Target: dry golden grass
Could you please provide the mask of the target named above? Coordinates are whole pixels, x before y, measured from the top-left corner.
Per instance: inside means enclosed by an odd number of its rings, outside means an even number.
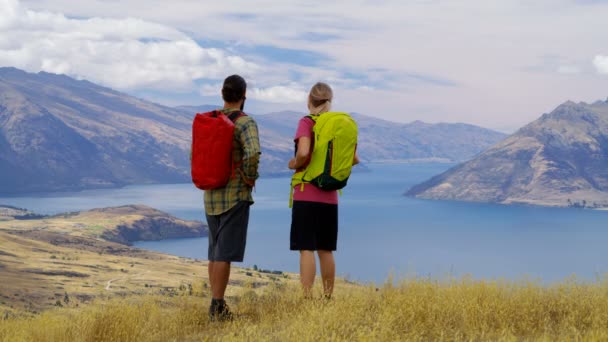
[[[425,341],[572,341],[608,341],[608,284],[604,282],[585,284],[571,280],[549,286],[528,282],[517,283],[463,279],[441,282],[426,280],[406,280],[396,285],[387,284],[380,288],[339,283],[334,300],[303,300],[296,284],[279,284],[267,287],[258,293],[244,287],[228,302],[239,317],[233,323],[209,323],[207,319],[208,298],[185,296],[170,298],[155,296],[129,297],[125,300],[102,301],[95,304],[77,309],[64,308],[46,312],[33,318],[0,321],[0,341],[180,341],[223,340],[246,341],[315,341],[319,340],[364,341],[393,341],[402,340]]]
[[[53,308],[57,305],[64,305],[65,293],[69,296],[71,304],[88,302],[97,297],[125,296],[173,292],[181,287],[200,283],[207,280],[207,262],[136,249],[119,244],[80,237],[40,231],[22,233],[7,233],[0,230],[0,301],[0,320],[5,312],[22,314],[27,313],[36,313]],[[235,268],[231,279],[234,286],[229,287],[229,295],[245,282],[255,281],[257,286],[265,285],[277,278],[284,282],[289,280],[284,278],[247,270]]]

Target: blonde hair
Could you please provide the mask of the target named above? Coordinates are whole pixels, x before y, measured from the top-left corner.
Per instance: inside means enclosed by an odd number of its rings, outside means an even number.
[[[331,102],[333,98],[333,92],[331,88],[328,84],[321,82],[317,82],[311,89],[309,94],[308,101],[308,108],[311,114],[316,115],[322,113],[331,111]]]

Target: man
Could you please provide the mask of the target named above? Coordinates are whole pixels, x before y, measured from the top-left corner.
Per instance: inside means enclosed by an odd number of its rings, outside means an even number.
[[[232,154],[233,160],[236,164],[236,170],[226,186],[222,188],[205,191],[204,198],[205,211],[209,230],[208,270],[212,295],[212,299],[209,311],[210,321],[220,321],[231,320],[233,316],[225,302],[224,297],[230,274],[231,262],[242,262],[244,257],[250,204],[253,204],[252,189],[258,176],[259,157],[261,153],[257,126],[252,117],[243,115],[235,120]],[[224,102],[223,112],[228,116],[232,113],[243,110],[246,97],[246,82],[241,76],[233,75],[225,79],[222,90],[222,95]]]

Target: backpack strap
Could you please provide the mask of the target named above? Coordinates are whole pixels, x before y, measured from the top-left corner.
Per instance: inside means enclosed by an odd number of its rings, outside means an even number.
[[[234,111],[229,114],[225,114],[222,110],[217,110],[218,113],[226,115],[226,117],[234,123],[241,117],[243,116],[247,116],[245,113],[239,110]],[[245,180],[244,174],[243,173],[241,169],[240,171],[241,162],[234,162],[233,160],[232,167],[232,171],[231,178],[235,178],[237,175],[237,170],[239,173],[243,180]]]
[[[246,115],[244,112],[240,111],[235,111],[226,116],[234,123],[238,120],[239,117],[246,116]]]
[[[307,183],[304,179],[304,175],[307,170],[303,170],[295,173],[292,177],[291,185],[290,187],[289,208],[292,208],[293,200],[294,188],[299,185],[299,191],[304,191],[304,184]],[[316,120],[318,116],[310,114],[303,117],[303,120],[307,118],[313,121],[313,124],[316,124]],[[297,152],[297,141],[294,144],[294,157]],[[312,151],[309,152],[312,153]]]

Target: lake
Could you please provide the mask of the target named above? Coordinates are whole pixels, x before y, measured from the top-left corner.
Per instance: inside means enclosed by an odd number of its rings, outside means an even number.
[[[447,169],[450,165],[438,163],[415,163],[411,164],[367,164],[371,172],[354,173],[340,200],[340,226],[336,261],[338,274],[353,280],[368,282],[383,282],[390,274],[396,277],[421,276],[438,279],[469,274],[475,278],[533,279],[548,282],[561,280],[574,274],[581,279],[592,281],[608,273],[608,212],[579,209],[530,207],[413,199],[401,196],[409,187]],[[51,193],[32,196],[0,198],[0,203],[21,207],[46,214],[128,204],[144,204],[170,213],[180,218],[204,220],[201,192],[189,184],[131,186],[120,189],[86,191],[71,193]],[[258,182],[254,196],[256,203],[252,206],[245,262],[240,266],[298,272],[298,253],[289,251],[290,212],[288,208],[289,178],[262,178]],[[207,259],[207,238],[136,242],[137,247],[188,257]]]

